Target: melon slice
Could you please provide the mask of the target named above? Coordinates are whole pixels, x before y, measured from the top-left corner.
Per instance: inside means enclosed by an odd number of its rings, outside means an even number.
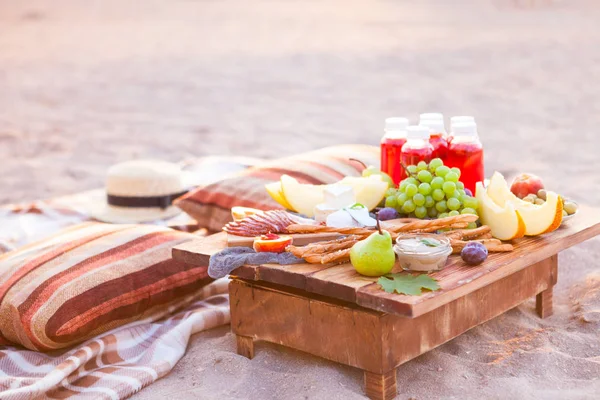
[[[522,217],[526,227],[525,234],[529,236],[533,236],[551,232],[558,228],[562,222],[562,217],[563,204],[559,195],[551,191],[547,191],[546,202],[541,205],[537,205],[521,200],[511,192],[505,179],[499,172],[495,172],[491,179],[487,188],[487,192],[489,196],[494,202],[500,206],[507,204],[512,204]]]
[[[488,195],[486,190],[480,181],[476,185],[476,197],[479,202],[478,211],[481,223],[490,227],[492,235],[496,238],[502,240],[510,240],[519,238],[524,236],[525,232],[525,224],[520,214],[511,203],[507,203],[503,206],[496,204]]]
[[[255,214],[259,214],[263,212],[262,210],[251,208],[238,206],[234,206],[231,210],[231,213],[234,221],[239,221],[245,218]]]
[[[380,202],[382,201],[389,186],[387,182],[382,179],[381,175],[372,175],[368,177],[347,177],[341,180],[339,184],[347,185],[352,187],[356,198],[356,202],[362,204],[370,211],[377,207]]]
[[[264,185],[266,189],[269,194],[274,200],[287,209],[295,211],[286,199],[282,189],[281,181],[280,181]]]
[[[291,207],[294,210],[311,218],[314,216],[315,206],[324,202],[324,189],[327,185],[322,185],[302,184],[292,177],[288,175],[283,175],[281,178],[281,186],[284,197]]]

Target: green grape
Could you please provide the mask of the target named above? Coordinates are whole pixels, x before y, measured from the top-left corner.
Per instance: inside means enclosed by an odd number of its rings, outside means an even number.
[[[461,196],[467,195],[466,194],[466,193],[464,189],[458,189]]]
[[[446,182],[454,182],[454,183],[458,182],[458,176],[455,172],[451,171],[446,174],[444,178]]]
[[[463,204],[465,208],[470,208],[472,209],[477,210],[478,206],[478,201],[476,198],[468,196],[465,196],[464,201],[463,199]]]
[[[427,183],[431,182],[433,178],[430,172],[426,170],[420,170],[417,176],[420,181],[423,182]]]
[[[424,161],[420,161],[417,165],[417,171],[427,170],[426,169],[428,168],[428,164]]]
[[[397,197],[396,199],[397,207],[402,207],[408,198],[408,195],[405,193],[400,193]]]
[[[396,196],[389,196],[391,197],[386,197],[385,202],[385,207],[389,207],[394,208],[397,206],[397,200]]]
[[[419,193],[418,193],[414,195],[412,199],[416,206],[423,206],[425,203],[425,196]]]
[[[441,213],[447,210],[447,205],[445,200],[441,200],[436,203],[435,208]]]
[[[432,197],[435,201],[439,201],[444,199],[445,196],[443,191],[440,189],[434,189],[432,193]]]
[[[424,183],[426,182],[419,184],[418,189],[419,193],[423,194],[424,195],[428,195],[431,193],[432,189],[429,183]]]
[[[459,181],[460,182],[456,182],[456,185],[459,190],[463,190],[464,188],[464,183]]]
[[[413,165],[409,165],[408,167],[407,165],[407,170],[412,174],[416,174],[418,171],[417,166]]]
[[[452,198],[455,198],[459,200],[461,200],[461,195],[459,191],[460,190],[456,190],[452,193],[453,194],[449,196]]]
[[[388,188],[385,193],[385,197],[395,196],[397,192],[398,191],[394,188]]]
[[[420,182],[416,179],[414,177],[410,177],[405,179],[405,181],[409,182],[406,184],[415,184],[413,185],[418,186]]]
[[[438,167],[443,166],[443,161],[439,158],[434,158],[436,159],[432,159],[429,164],[429,169],[432,173],[435,172]]]
[[[407,213],[409,213],[413,212],[416,208],[416,206],[412,200],[409,199],[405,201],[402,207],[402,210]]]
[[[447,200],[447,207],[451,210],[457,210],[459,209],[461,205],[460,201],[456,198],[451,198]]]
[[[433,206],[429,208],[427,213],[429,218],[436,218],[438,216],[438,211]]]
[[[399,191],[404,192],[406,188],[406,187],[409,183],[406,179],[402,181],[401,182],[399,187]]]
[[[442,166],[444,165],[437,167],[435,171],[435,175],[442,178],[446,176],[450,171],[450,169],[446,166]]]
[[[477,228],[477,223],[475,222],[470,222],[469,224],[468,222],[467,229],[473,229]]]
[[[443,191],[448,194],[452,195],[456,189],[456,186],[454,182],[448,182],[448,181],[443,184]]]
[[[434,177],[430,183],[432,189],[441,189],[443,185],[444,181],[444,178],[440,177]]]
[[[451,216],[455,216],[459,215],[459,212],[455,210],[453,210],[449,212],[448,215]]]
[[[472,214],[477,215],[476,211],[472,208],[468,207],[466,207],[459,213],[464,214]]]
[[[405,192],[409,198],[410,197],[411,197],[418,193],[418,189],[416,185],[413,184],[409,184],[406,188]]]
[[[422,206],[420,206],[415,209],[414,213],[417,218],[425,218],[427,215],[427,211],[426,207]]]
[[[415,214],[413,213],[415,212],[412,212],[408,214],[407,217],[410,218],[416,218]]]
[[[452,167],[451,170],[452,172],[456,173],[459,178],[461,175],[461,170],[457,167]]]
[[[425,195],[425,206],[428,208],[434,207],[435,203],[435,201],[431,195],[427,195],[426,197]]]
[[[444,212],[445,213],[440,213],[438,216],[439,219],[448,217],[448,213]]]

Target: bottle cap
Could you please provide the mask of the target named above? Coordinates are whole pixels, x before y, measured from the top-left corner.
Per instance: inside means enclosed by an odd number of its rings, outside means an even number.
[[[471,121],[472,122],[459,122],[454,124],[453,127],[453,132],[454,136],[477,136],[477,126],[475,122]]]
[[[408,126],[407,129],[407,138],[410,139],[421,139],[428,140],[430,137],[430,129],[426,126],[416,125],[412,125],[414,126]]]
[[[385,130],[386,132],[393,131],[405,131],[409,123],[408,119],[403,117],[394,117],[390,118],[386,118],[385,121]]]
[[[428,120],[420,120],[419,125],[428,127],[430,129],[430,133],[446,133],[445,129],[444,122],[443,120],[435,120],[432,119]]]
[[[442,113],[423,113],[421,114],[420,115],[420,122],[426,120],[439,120],[443,121],[444,120],[443,115]]]
[[[451,131],[455,124],[467,122],[475,122],[475,120],[473,116],[455,116],[451,117],[451,123],[450,121]]]

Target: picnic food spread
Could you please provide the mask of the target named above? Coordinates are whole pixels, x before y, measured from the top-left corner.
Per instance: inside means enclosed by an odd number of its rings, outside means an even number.
[[[578,205],[546,187],[538,177],[523,173],[510,186],[499,172],[483,175],[483,153],[473,117],[453,117],[448,136],[438,115],[423,114],[417,127],[410,127],[406,118],[386,120],[386,134],[381,144],[382,170],[348,158],[348,173],[338,173],[334,179],[320,181],[291,169],[279,181],[266,184],[266,190],[283,209],[269,205],[261,210],[238,207],[232,209],[233,222],[226,224],[223,232],[173,250],[174,258],[199,265],[209,264],[208,274],[215,278],[230,274],[231,328],[237,340],[237,353],[253,359],[255,341],[269,341],[364,370],[366,396],[380,400],[396,397],[396,367],[536,296],[536,313],[543,318],[552,314],[552,291],[558,277],[558,252],[600,233],[600,212],[584,208],[584,215],[558,230],[565,220],[578,214]],[[421,157],[418,147],[428,153],[433,148],[438,152]]]
[[[466,265],[478,265],[485,262],[489,253],[509,252],[514,249],[513,239],[550,233],[559,227],[564,216],[576,213],[576,203],[564,201],[557,193],[545,189],[540,178],[530,174],[521,174],[510,187],[499,172],[495,172],[484,187],[483,152],[474,118],[469,116],[452,117],[450,135],[446,134],[443,116],[437,113],[420,114],[419,125],[409,127],[407,118],[388,118],[385,122],[385,134],[381,141],[381,170],[355,159],[363,168],[362,177],[344,177],[334,184],[320,185],[304,183],[291,176],[282,175],[279,181],[267,184],[265,189],[285,210],[260,210],[238,207],[232,209],[233,220],[222,229],[233,237],[249,237],[252,249],[259,253],[288,253],[310,264],[333,264],[350,263],[359,274],[366,276],[382,276],[396,270],[427,272],[444,269],[451,254],[459,255]]]

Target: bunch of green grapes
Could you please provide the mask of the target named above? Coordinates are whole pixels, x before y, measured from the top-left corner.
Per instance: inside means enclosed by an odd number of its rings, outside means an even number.
[[[435,158],[428,163],[421,161],[416,165],[406,166],[410,176],[403,180],[397,189],[389,189],[386,195],[385,206],[394,208],[403,216],[414,217],[422,219],[429,218],[433,219],[462,214],[477,214],[478,202],[476,198],[472,197],[470,192],[465,191],[464,184],[459,180],[461,173],[459,168],[450,168],[444,165],[440,158]]]

